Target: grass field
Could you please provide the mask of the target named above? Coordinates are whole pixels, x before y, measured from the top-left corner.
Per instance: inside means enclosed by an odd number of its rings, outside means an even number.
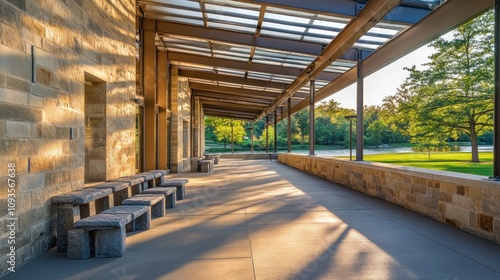
[[[414,153],[390,154],[364,155],[364,160],[368,161],[388,163],[399,165],[417,167],[431,169],[457,172],[487,176],[491,176],[493,168],[493,152],[480,152],[479,157],[481,163],[472,163],[470,153],[452,152],[438,152],[430,154],[430,159],[428,153]]]

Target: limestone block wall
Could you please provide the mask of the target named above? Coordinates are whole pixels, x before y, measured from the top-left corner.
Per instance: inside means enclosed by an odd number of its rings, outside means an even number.
[[[88,79],[102,81],[106,135],[105,140],[106,151],[105,176],[109,178],[134,173],[134,152],[135,104],[131,101],[135,92],[135,0],[117,0],[111,1],[83,0],[19,1],[0,0],[0,275],[8,271],[11,249],[14,245],[16,267],[55,245],[55,209],[49,201],[52,196],[84,187],[85,167],[85,86]],[[12,221],[16,224],[14,231],[7,227]]]
[[[379,163],[348,161],[293,154],[278,154],[278,161],[309,173],[356,190],[382,199],[465,231],[500,244],[500,183],[485,180],[480,176],[389,165]]]
[[[191,146],[192,139],[191,138],[191,93],[187,78],[178,76],[178,70],[176,67],[172,67],[171,78],[171,94],[172,116],[171,125],[172,123],[172,138],[171,136],[172,153],[171,157],[172,161],[172,172],[175,173],[181,172],[186,169],[190,168]]]

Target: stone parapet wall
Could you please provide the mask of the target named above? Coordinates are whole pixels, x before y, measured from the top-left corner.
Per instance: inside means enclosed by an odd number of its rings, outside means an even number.
[[[278,154],[278,161],[311,174],[379,198],[473,234],[500,244],[500,182],[487,181],[481,176],[397,166],[379,163],[350,161],[293,154]]]

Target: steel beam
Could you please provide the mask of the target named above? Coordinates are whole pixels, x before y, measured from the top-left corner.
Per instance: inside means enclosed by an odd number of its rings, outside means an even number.
[[[364,137],[364,105],[364,79],[362,75],[363,64],[361,60],[361,53],[358,60],[357,71],[357,101],[356,99],[357,106],[356,129],[356,161],[363,161]]]
[[[168,135],[167,116],[168,101],[167,90],[167,78],[168,74],[167,69],[168,69],[166,56],[166,52],[157,51],[157,103],[159,107],[158,118],[158,169],[168,169],[168,163],[167,159],[168,155],[168,143],[167,139]]]
[[[309,155],[314,155],[315,151],[315,121],[314,99],[315,89],[315,80],[311,80],[310,83],[310,97],[309,102],[310,100],[309,107],[309,127],[310,125],[309,134]]]
[[[142,33],[142,40],[143,46],[142,50],[143,66],[141,73],[143,77],[142,91],[144,98],[144,145],[145,149],[144,158],[144,170],[157,170],[157,134],[155,107],[156,105],[157,71],[157,67],[155,39],[155,31],[143,30]],[[144,20],[143,27],[154,26],[155,22],[154,21]]]
[[[399,0],[370,0],[359,14],[358,17],[354,18],[344,29],[341,33],[339,33],[325,49],[292,83],[281,96],[276,99],[271,106],[267,109],[265,113],[272,111],[275,107],[279,105],[305,85],[312,79],[318,78],[319,74],[334,61],[337,59],[347,50],[372,27],[376,25],[382,18],[400,2]]]
[[[493,179],[500,179],[500,116],[500,49],[500,0],[495,0],[495,27],[494,50],[494,57],[495,61],[494,66],[494,77],[495,81],[494,90],[494,136],[495,134],[493,151],[494,153],[493,162]]]
[[[292,126],[291,119],[291,110],[292,102],[291,98],[289,98],[287,103],[288,107],[287,114],[288,115],[287,120],[287,152],[290,153],[291,153],[291,141],[292,135],[291,124]]]
[[[273,92],[261,91],[232,87],[220,86],[208,84],[192,82],[190,84],[190,88],[196,90],[215,92],[232,94],[240,96],[250,97],[254,97],[262,99],[274,100],[278,94]]]
[[[221,67],[240,70],[257,72],[290,76],[295,77],[299,75],[302,71],[302,69],[287,67],[282,67],[278,66],[254,63],[248,64],[247,62],[235,61],[237,60],[220,59],[203,56],[172,52],[168,52],[168,60],[174,63],[186,63],[192,65],[196,65],[216,67]],[[331,81],[340,76],[340,74],[328,72],[323,72],[318,74],[317,78],[322,80]]]
[[[264,88],[271,88],[284,90],[288,84],[282,83],[255,79],[243,78],[227,75],[211,73],[199,71],[185,70],[179,69],[179,76],[191,78],[222,82],[236,84],[243,84],[252,86],[256,86]]]
[[[494,3],[490,0],[477,0],[473,1],[465,0],[454,0],[452,1],[447,1],[418,23],[387,43],[367,58],[363,60],[363,67],[362,76],[366,77],[409,53],[430,42],[434,39],[457,27],[491,8]],[[332,81],[317,92],[315,97],[317,102],[355,83],[357,79],[357,68],[356,66],[343,74],[337,79]],[[308,106],[308,98],[292,108],[292,114],[295,113]]]
[[[237,95],[225,93],[212,92],[202,91],[197,90],[195,91],[194,92],[195,96],[204,97],[210,97],[214,99],[219,99],[219,101],[223,101],[230,102],[234,103],[235,105],[239,103],[240,102],[243,104],[250,104],[263,105],[268,106],[271,102],[270,100],[257,97],[242,97],[241,95]]]
[[[327,14],[333,14],[345,17],[347,16],[351,17],[355,17],[364,6],[365,5],[357,1],[347,0],[296,0],[292,1],[286,0],[245,0],[241,2],[245,2],[278,7],[286,9],[291,9],[308,12]],[[399,6],[393,11],[387,14],[383,20],[394,21],[402,23],[414,24],[431,12],[429,8],[422,8],[406,6]]]

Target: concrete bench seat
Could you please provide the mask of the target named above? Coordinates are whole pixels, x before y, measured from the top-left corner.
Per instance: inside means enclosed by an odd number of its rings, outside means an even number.
[[[123,201],[123,205],[146,205],[151,207],[151,213],[152,217],[163,217],[165,214],[166,205],[165,207],[165,196],[162,194],[139,194],[131,197]]]
[[[120,205],[106,210],[101,213],[104,214],[131,214],[132,222],[127,224],[126,231],[147,230],[150,228],[151,220],[151,208],[146,205]]]
[[[167,170],[151,170],[147,172],[155,172],[156,174],[161,173],[161,175],[157,178],[159,178],[159,182],[157,182],[156,186],[157,186],[162,183],[164,182],[165,178],[165,176],[169,174],[169,171]]]
[[[172,179],[168,180],[161,184],[160,185],[159,187],[175,187],[177,188],[177,192],[176,196],[177,200],[183,200],[185,197],[185,186],[189,181],[188,179],[180,178],[178,179]]]
[[[175,187],[156,187],[144,191],[143,194],[162,194],[165,196],[166,202],[166,207],[167,209],[171,208],[175,208],[176,202],[176,192],[177,188]]]
[[[95,185],[86,189],[111,189],[113,195],[114,205],[120,205],[124,199],[128,198],[132,196],[132,192],[130,186],[131,185],[127,182],[121,181],[123,182],[117,181],[109,181],[111,182],[106,182]]]
[[[67,252],[67,241],[68,231],[74,228],[74,223],[79,220],[85,218],[95,215],[105,210],[114,206],[113,196],[111,196],[112,191],[109,187],[104,189],[83,189],[64,194],[58,195],[51,198],[51,202],[57,205],[56,214],[57,212],[57,239],[56,243],[58,252]]]
[[[144,188],[144,184],[145,180],[143,176],[133,175],[131,176],[127,176],[121,177],[114,179],[106,181],[109,182],[128,182],[131,188],[132,194],[133,195],[142,193],[142,191]]]
[[[96,258],[122,257],[126,251],[125,241],[126,237],[126,233],[125,226],[132,221],[132,214],[101,214],[103,213],[74,222],[74,229],[70,230],[68,236],[68,250],[67,257],[71,259],[82,259],[89,258],[94,250]]]

